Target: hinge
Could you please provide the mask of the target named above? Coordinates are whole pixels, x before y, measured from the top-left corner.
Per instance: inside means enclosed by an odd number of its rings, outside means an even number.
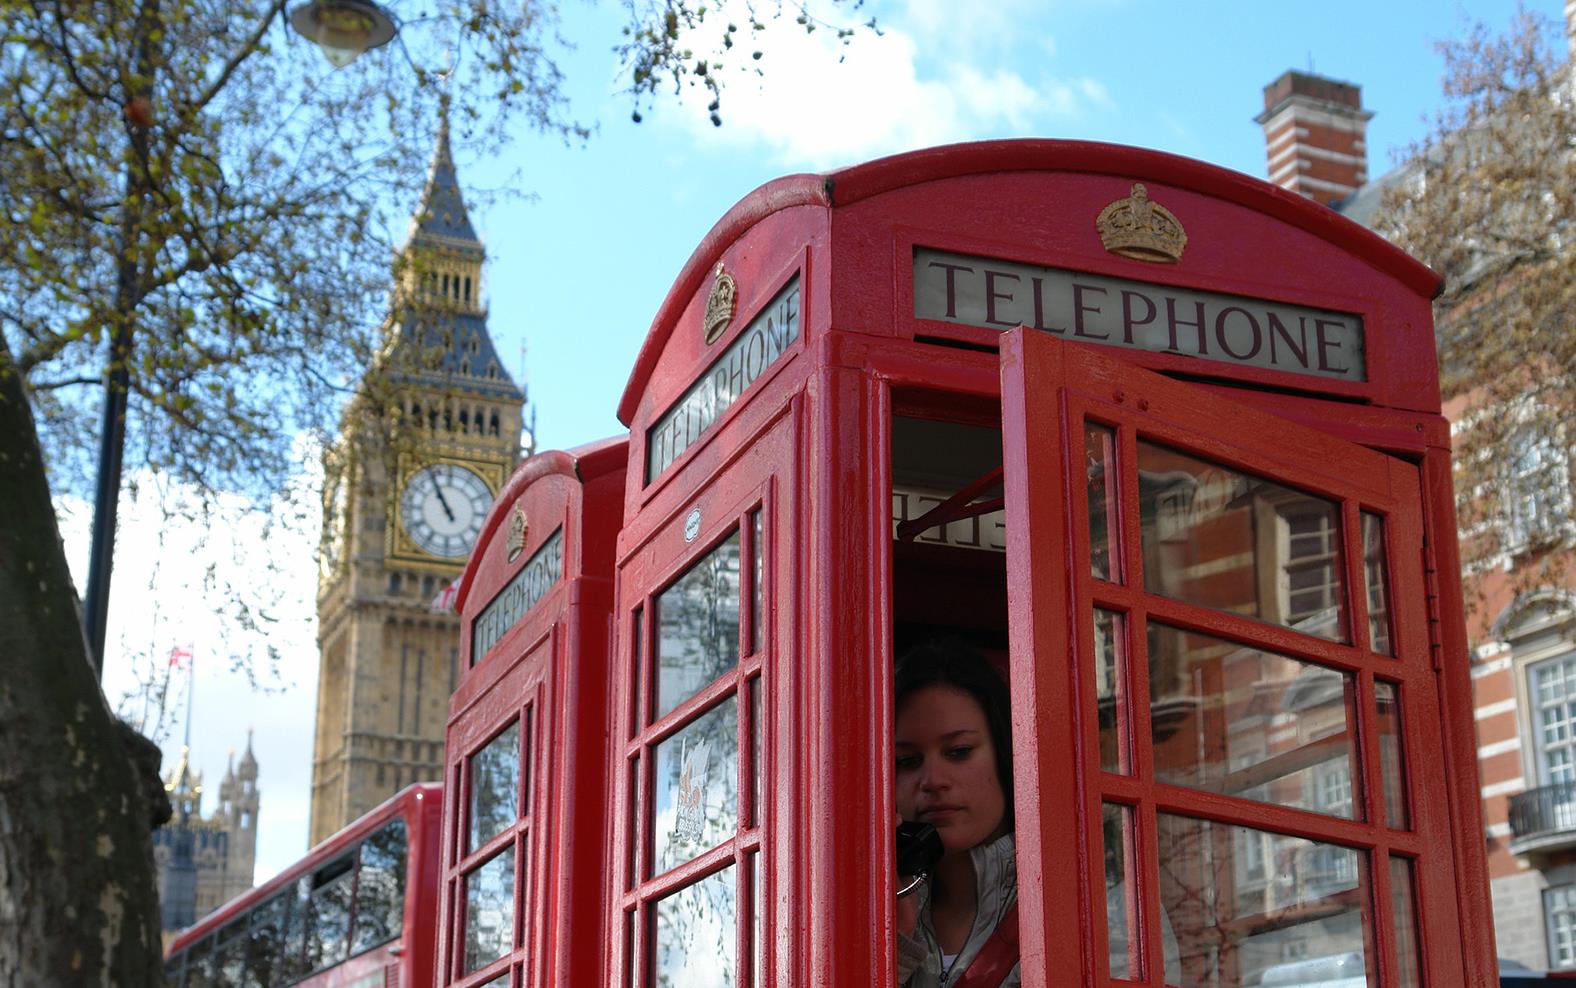
[[[1442,625],[1440,617],[1440,596],[1438,576],[1425,534],[1420,550],[1424,578],[1426,615],[1430,657],[1432,667],[1436,672],[1443,669],[1443,658]]]

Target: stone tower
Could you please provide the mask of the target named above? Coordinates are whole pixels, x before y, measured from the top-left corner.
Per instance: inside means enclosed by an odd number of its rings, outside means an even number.
[[[448,699],[458,672],[458,618],[434,600],[458,577],[492,500],[520,457],[523,391],[514,384],[492,344],[481,292],[485,253],[468,216],[453,162],[446,118],[410,235],[396,262],[393,301],[384,329],[385,344],[346,413],[339,438],[325,453],[324,524],[318,596],[320,671],[314,745],[310,840],[318,843],[411,782],[442,779],[442,748]]]
[[[175,812],[171,821],[152,833],[161,911],[161,928],[168,934],[189,926],[213,910],[251,888],[254,875],[259,804],[258,769],[249,734],[247,748],[238,766],[232,761],[219,787],[219,805],[208,817],[202,814],[203,785],[201,775],[191,766],[189,748],[184,746],[178,763],[164,782]]]

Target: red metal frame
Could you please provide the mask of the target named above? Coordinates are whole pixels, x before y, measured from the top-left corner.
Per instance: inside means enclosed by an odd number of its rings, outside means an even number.
[[[416,988],[432,984],[439,874],[438,849],[442,832],[442,787],[433,783],[411,785],[312,849],[307,855],[265,882],[229,902],[178,935],[170,944],[165,957],[172,958],[293,885],[296,881],[353,848],[394,819],[404,819],[407,828],[406,899],[401,936],[291,984],[309,988],[330,988],[365,983],[370,976],[384,980],[392,973],[400,985]]]

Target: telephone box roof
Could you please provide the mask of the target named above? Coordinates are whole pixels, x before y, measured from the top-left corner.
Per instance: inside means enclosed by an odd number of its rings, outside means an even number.
[[[1431,300],[1443,287],[1442,277],[1381,237],[1325,206],[1242,173],[1165,152],[1096,142],[1044,139],[1017,139],[950,145],[899,154],[823,174],[796,174],[769,181],[744,197],[717,222],[695,248],[657,312],[617,409],[620,421],[629,426],[676,320],[727,248],[751,228],[774,213],[798,206],[842,207],[891,191],[930,182],[981,174],[1039,171],[1117,176],[1189,190],[1250,209],[1310,233],[1355,256],[1416,294]]]
[[[455,611],[459,612],[467,599],[484,554],[480,550],[491,541],[508,516],[510,508],[528,488],[542,478],[556,475],[565,476],[582,483],[624,467],[628,453],[628,436],[620,435],[591,442],[566,451],[550,450],[535,454],[521,462],[497,496],[477,538],[458,585],[454,606]]]

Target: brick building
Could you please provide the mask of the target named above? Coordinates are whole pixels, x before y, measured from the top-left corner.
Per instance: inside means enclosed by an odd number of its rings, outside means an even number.
[[[1576,969],[1576,511],[1572,511],[1572,450],[1529,428],[1518,434],[1505,454],[1506,510],[1498,522],[1499,557],[1465,574],[1483,812],[1499,957],[1533,969]],[[1363,108],[1358,85],[1289,71],[1264,88],[1264,111],[1256,119],[1264,128],[1270,177],[1276,184],[1332,206],[1357,221],[1371,226],[1389,189],[1415,175],[1405,164],[1369,182],[1363,133],[1371,113]],[[1515,410],[1481,408],[1458,398],[1444,408],[1459,435],[1480,414],[1517,414]],[[1529,587],[1517,575],[1532,562],[1553,561],[1552,575]],[[1576,0],[1565,0],[1564,13],[1570,48],[1576,53]],[[1464,542],[1480,533],[1462,531]]]

